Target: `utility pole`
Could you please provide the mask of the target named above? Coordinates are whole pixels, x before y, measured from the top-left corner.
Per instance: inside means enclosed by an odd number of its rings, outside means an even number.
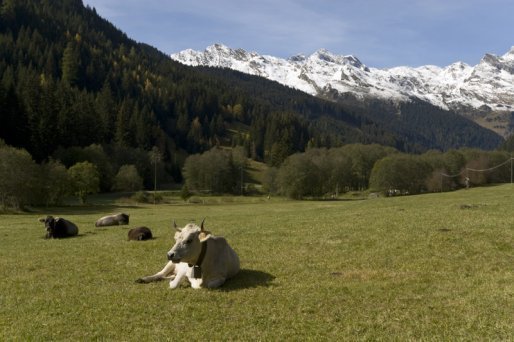
[[[158,161],[154,160],[154,206],[156,203],[156,191],[157,175],[156,177],[157,173],[157,162]]]
[[[161,154],[159,150],[155,145],[150,152],[150,156],[151,160],[154,164],[154,206],[156,203],[156,196],[157,178],[157,164],[161,159]]]
[[[244,186],[243,171],[243,165],[241,165],[241,196],[245,195],[244,194]]]

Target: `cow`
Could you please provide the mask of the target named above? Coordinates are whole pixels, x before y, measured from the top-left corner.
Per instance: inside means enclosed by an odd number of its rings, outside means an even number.
[[[118,214],[114,214],[102,217],[96,221],[95,226],[98,227],[106,226],[121,225],[128,225],[129,223],[129,214],[119,213]]]
[[[152,239],[152,233],[150,229],[146,227],[142,226],[142,227],[133,228],[129,230],[128,235],[128,241],[132,240],[139,241]]]
[[[65,219],[58,217],[48,216],[45,218],[40,218],[39,221],[45,224],[46,232],[45,238],[64,238],[78,235],[78,227],[73,223]]]
[[[200,287],[198,283],[202,279],[194,279],[192,273],[193,267],[184,262],[176,263],[169,261],[161,271],[153,275],[137,279],[136,282],[141,283],[148,283],[161,280],[170,279],[170,283],[169,285],[171,289],[176,288],[181,282],[184,277],[187,277],[190,283],[193,284],[194,283],[196,287]],[[205,239],[211,235],[211,232],[204,229],[203,228],[204,219],[201,225],[201,231],[199,235],[201,240]],[[173,225],[175,230],[178,228],[174,220]]]
[[[204,221],[202,221],[201,226],[191,223],[179,230],[174,221],[174,227],[177,231],[175,234],[175,244],[167,253],[168,262],[162,270],[154,275],[138,279],[137,282],[146,283],[166,279],[171,279],[170,284],[170,288],[174,289],[178,286],[183,277],[187,277],[193,289],[206,288],[216,288],[224,284],[226,280],[236,275],[240,269],[240,263],[238,255],[230,246],[225,238],[213,235],[204,229]]]

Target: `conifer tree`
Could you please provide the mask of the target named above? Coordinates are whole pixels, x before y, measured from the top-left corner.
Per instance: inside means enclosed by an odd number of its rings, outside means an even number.
[[[62,60],[62,80],[70,85],[75,85],[79,80],[80,56],[78,49],[74,41],[70,41],[64,50]]]

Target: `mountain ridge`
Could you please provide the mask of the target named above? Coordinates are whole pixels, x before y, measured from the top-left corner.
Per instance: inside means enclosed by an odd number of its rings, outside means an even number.
[[[190,66],[204,66],[228,68],[253,75],[264,77],[315,96],[326,98],[331,93],[336,92],[340,94],[350,93],[362,99],[374,98],[404,102],[414,98],[424,101],[446,110],[452,110],[471,119],[485,127],[491,129],[504,136],[509,135],[513,131],[512,114],[514,110],[514,45],[508,52],[501,56],[486,53],[477,65],[471,66],[462,62],[456,62],[445,67],[430,65],[415,67],[406,67],[402,66],[384,69],[368,67],[353,55],[337,55],[321,48],[309,56],[296,55],[286,59],[246,51],[242,49],[233,49],[221,44],[214,44],[201,51],[189,49],[171,55],[172,59]]]

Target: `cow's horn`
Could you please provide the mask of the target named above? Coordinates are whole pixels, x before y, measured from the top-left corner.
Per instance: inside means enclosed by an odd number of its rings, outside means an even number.
[[[204,218],[201,223],[201,230],[203,233],[204,229],[204,224],[205,218]]]
[[[173,225],[174,229],[180,232],[182,231],[178,228],[175,220],[173,220]]]

